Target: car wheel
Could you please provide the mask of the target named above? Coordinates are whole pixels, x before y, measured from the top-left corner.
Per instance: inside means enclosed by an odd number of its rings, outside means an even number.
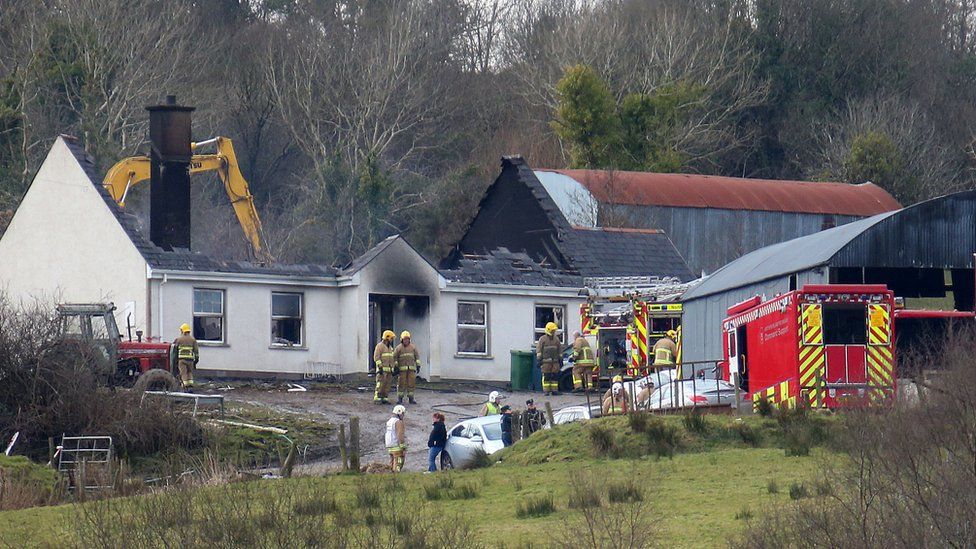
[[[454,464],[450,455],[447,451],[442,451],[440,460],[441,462],[441,470],[450,470],[454,469]]]

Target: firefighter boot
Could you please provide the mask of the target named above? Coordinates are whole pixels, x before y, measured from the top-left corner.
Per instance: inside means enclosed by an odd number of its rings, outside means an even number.
[[[413,396],[409,396],[408,399],[410,404],[416,404],[416,402]]]
[[[403,398],[402,396],[398,396],[397,400],[397,404],[402,404],[403,402]]]

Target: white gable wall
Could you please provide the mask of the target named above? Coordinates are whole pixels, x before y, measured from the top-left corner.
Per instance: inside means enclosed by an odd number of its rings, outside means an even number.
[[[61,302],[89,302],[112,301],[118,308],[117,315],[120,329],[125,331],[124,311],[132,309],[134,329],[146,330],[147,267],[144,259],[132,243],[99,193],[60,137],[44,161],[0,242],[0,286],[14,303],[38,299],[48,303]]]

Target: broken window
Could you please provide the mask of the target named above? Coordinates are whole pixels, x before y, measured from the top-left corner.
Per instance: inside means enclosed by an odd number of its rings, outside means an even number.
[[[458,306],[457,335],[457,354],[462,355],[479,355],[484,356],[488,355],[488,302],[481,302],[459,301]]]
[[[193,337],[201,342],[224,343],[224,291],[217,289],[205,289],[193,288]]]
[[[272,297],[272,344],[276,346],[302,346],[302,328],[303,320],[302,293],[283,293],[273,292]]]
[[[535,336],[534,340],[538,340],[545,332],[545,325],[550,322],[555,322],[559,328],[557,335],[562,343],[566,343],[566,332],[564,324],[565,314],[565,307],[561,305],[535,305]]]

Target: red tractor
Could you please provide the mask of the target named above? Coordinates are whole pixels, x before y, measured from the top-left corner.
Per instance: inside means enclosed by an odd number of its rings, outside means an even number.
[[[170,343],[147,338],[143,340],[141,331],[136,331],[137,339],[133,341],[130,326],[127,340],[122,339],[114,316],[115,306],[111,303],[94,303],[90,304],[59,304],[57,310],[62,344],[79,343],[92,350],[96,356],[94,362],[104,383],[110,386],[134,387],[138,390],[176,390],[180,384],[172,373],[174,370]]]

